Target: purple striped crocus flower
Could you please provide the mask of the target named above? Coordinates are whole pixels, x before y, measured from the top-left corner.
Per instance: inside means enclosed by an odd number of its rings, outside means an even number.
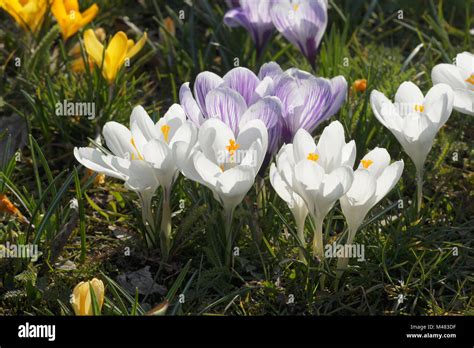
[[[274,96],[272,86],[267,86],[270,82],[269,78],[262,81],[248,68],[238,67],[231,70],[222,78],[216,74],[208,71],[201,72],[197,76],[194,83],[192,93],[188,81],[182,85],[179,92],[180,102],[190,121],[199,127],[207,118],[218,118],[226,124],[236,133],[243,123],[253,119],[259,119],[263,121],[268,131],[269,141],[267,152],[269,158],[276,152],[281,135],[282,123],[282,108],[280,100]]]
[[[302,128],[312,133],[318,125],[332,116],[339,110],[346,99],[347,93],[347,82],[343,76],[337,76],[331,79],[316,77],[304,71],[294,68],[287,70],[276,78],[274,89],[274,95],[282,102],[282,111],[283,123],[281,136],[284,143],[291,143],[296,132]],[[261,70],[265,71],[269,70],[268,64],[264,64]],[[270,63],[274,66],[269,71],[275,71],[275,63]]]
[[[276,0],[242,0],[238,1],[234,0],[231,2],[232,8],[224,15],[224,23],[231,27],[235,27],[242,26],[250,33],[257,49],[257,53],[260,54],[263,48],[271,36],[274,30],[274,26],[271,19],[270,11]],[[237,1],[239,6],[234,6]]]
[[[263,121],[268,131],[268,143],[267,156],[264,166],[269,163],[272,156],[283,142],[291,143],[296,133],[301,127],[311,133],[322,122],[336,113],[345,101],[347,93],[347,83],[343,75],[330,79],[318,78],[306,72],[293,68],[283,71],[277,63],[270,62],[263,65],[260,70],[258,76],[247,68],[239,67],[232,69],[223,77],[208,71],[200,72],[196,77],[192,91],[188,81],[181,86],[179,95],[181,104],[189,120],[198,127],[209,118],[218,118],[230,127],[234,132],[238,131],[239,125],[253,119],[259,119]]]
[[[328,22],[327,9],[327,0],[278,0],[271,9],[270,13],[272,21],[277,30],[288,40],[299,48],[314,69],[317,50],[325,31]]]
[[[288,41],[297,46],[314,69],[315,63],[317,51],[327,26],[328,18],[327,11],[328,5],[327,0],[232,0],[229,4],[231,8],[224,16],[224,23],[231,27],[242,26],[250,33],[257,49],[257,53],[260,54],[264,46],[271,36],[275,27]]]

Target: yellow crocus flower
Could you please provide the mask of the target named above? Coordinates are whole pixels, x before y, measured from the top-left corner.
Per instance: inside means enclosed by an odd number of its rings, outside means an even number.
[[[109,83],[113,82],[118,72],[127,59],[131,59],[135,55],[142,49],[146,42],[147,38],[146,32],[137,43],[127,37],[127,36],[124,32],[120,31],[113,36],[106,49],[101,43],[92,29],[88,29],[84,34],[84,42],[87,53],[98,66],[103,68],[103,75]],[[102,61],[104,56],[104,63]]]
[[[69,52],[69,56],[72,58],[71,67],[71,71],[78,73],[83,73],[85,70],[85,65],[84,60],[81,54],[81,47],[80,43],[76,43],[73,47]],[[95,33],[100,42],[104,42],[106,38],[106,34],[104,29],[99,27],[94,30]],[[87,64],[90,68],[91,71],[94,67],[94,63],[86,54],[86,58]]]
[[[100,310],[101,310],[104,300],[104,285],[102,281],[94,277],[91,281],[81,282],[74,287],[73,293],[71,299],[71,304],[73,308],[76,315],[89,315],[93,315],[92,300],[90,291],[90,287],[92,287]]]
[[[53,0],[51,10],[59,25],[62,33],[63,39],[66,40],[94,19],[99,11],[99,8],[95,3],[82,13],[80,12],[78,0]]]
[[[44,18],[48,7],[48,4],[47,0],[0,0],[0,8],[2,8],[14,18],[15,20],[23,29],[28,30],[35,32],[39,29]]]

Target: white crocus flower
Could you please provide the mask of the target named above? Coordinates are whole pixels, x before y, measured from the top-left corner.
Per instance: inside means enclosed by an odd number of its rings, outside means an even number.
[[[243,199],[252,186],[264,159],[268,144],[268,132],[262,120],[250,120],[240,125],[236,135],[231,128],[219,119],[209,119],[202,124],[198,130],[193,126],[194,133],[198,131],[198,142],[195,146],[182,142],[176,142],[173,150],[177,164],[185,177],[208,187],[213,192],[215,199],[219,201],[224,208],[227,245],[227,252],[230,256],[231,241],[230,228],[234,209]]]
[[[172,184],[178,173],[177,168],[174,163],[171,148],[175,141],[186,142],[192,142],[192,134],[186,125],[183,110],[177,105],[173,105],[168,113],[155,125],[141,106],[134,107],[130,121],[130,129],[116,122],[107,122],[102,130],[106,145],[112,153],[105,153],[95,148],[74,148],[74,154],[77,160],[86,167],[92,170],[124,181],[127,188],[136,192],[140,198],[144,223],[148,230],[147,242],[150,246],[156,243],[154,232],[154,222],[151,202],[156,189],[161,185],[164,191],[164,202],[163,207],[169,208],[169,196]],[[165,225],[170,226],[169,218],[164,210]],[[162,243],[166,243],[166,238],[162,238]],[[165,257],[168,249],[163,249]],[[169,125],[170,129],[165,128],[165,124]]]
[[[425,98],[418,87],[413,82],[403,82],[398,89],[395,96],[395,105],[380,92],[376,90],[372,91],[370,98],[372,109],[377,119],[387,128],[392,132],[414,163],[417,171],[418,203],[418,212],[421,208],[422,194],[423,172],[424,163],[433,144],[435,136],[439,130],[446,122],[450,116],[453,108],[454,93],[451,87],[445,84],[437,84],[430,89]]]
[[[459,112],[470,115],[474,115],[474,54],[468,52],[464,52],[457,55],[454,64],[437,64],[432,70],[431,75],[433,83],[434,84],[444,83],[452,87],[454,94],[454,108]]]
[[[296,134],[293,141],[293,150],[295,162],[293,177],[293,183],[289,183],[298,194],[303,198],[314,221],[316,229],[313,241],[313,255],[323,259],[323,242],[322,227],[324,219],[328,213],[333,207],[336,201],[348,191],[352,183],[353,177],[353,172],[352,168],[355,160],[356,148],[354,140],[346,144],[343,126],[340,122],[334,121],[324,129],[317,145],[309,133],[301,128]]]
[[[342,210],[348,225],[348,234],[346,244],[351,245],[357,231],[363,222],[368,213],[386,194],[392,190],[399,180],[404,168],[404,164],[403,160],[398,161],[390,164],[391,159],[389,153],[383,148],[377,147],[364,156],[354,174],[354,178],[351,187],[345,195],[341,197],[340,202]],[[340,258],[338,261],[338,269],[342,270],[347,266],[348,258]]]
[[[293,153],[293,144],[284,144],[276,156],[276,165],[272,162],[270,169],[270,182],[277,193],[288,205],[295,219],[297,228],[297,235],[300,245],[300,250],[299,254],[302,261],[305,261],[303,249],[304,249],[306,244],[305,240],[304,231],[305,222],[308,212],[305,202],[293,189],[289,183],[293,183],[293,172],[295,165]]]
[[[180,141],[188,144],[196,142],[196,137],[191,125],[186,121],[186,117],[183,109],[179,104],[173,104],[155,125],[152,120],[144,109],[139,105],[133,110],[130,123],[133,140],[136,147],[142,149],[141,152],[145,160],[151,164],[163,190],[162,213],[160,242],[164,258],[167,258],[171,247],[171,211],[170,202],[171,188],[179,173],[172,152],[173,143]]]

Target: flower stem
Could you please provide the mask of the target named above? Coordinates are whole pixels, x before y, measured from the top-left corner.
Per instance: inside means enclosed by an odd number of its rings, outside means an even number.
[[[257,205],[260,216],[263,216],[265,205],[265,189],[264,180],[261,176],[257,176],[256,181],[256,187],[257,201]]]
[[[314,222],[316,227],[314,234],[312,246],[313,254],[314,257],[318,257],[321,261],[322,260],[324,256],[323,239],[322,226],[323,228],[323,220],[314,218]]]
[[[421,210],[422,203],[423,197],[423,191],[422,193],[423,187],[423,170],[417,170],[416,174],[417,192],[417,213],[419,214]]]
[[[152,195],[146,192],[144,192],[139,194],[139,196],[142,208],[142,220],[146,230],[145,233],[145,240],[148,248],[152,248],[155,244],[154,227],[154,223],[152,207],[151,201],[152,199]]]
[[[232,234],[231,227],[233,218],[234,208],[225,208],[224,210],[225,228],[225,244],[226,242],[225,257],[226,264],[229,268],[231,264],[232,254]]]
[[[170,194],[170,188],[164,188],[163,191],[162,214],[161,226],[160,237],[160,242],[163,258],[165,262],[168,258],[171,247],[171,231],[172,227],[171,222]]]
[[[299,258],[302,262],[306,263],[307,262],[304,251],[306,247],[305,236],[304,237],[305,218],[301,220],[296,222],[297,226],[297,234],[299,245]]]
[[[348,257],[341,257],[337,259],[336,273],[336,277],[335,288],[337,289],[339,282],[339,281],[341,277],[348,265],[349,259]],[[354,228],[349,227],[347,240],[345,245],[352,245],[355,235],[358,229],[358,227]]]

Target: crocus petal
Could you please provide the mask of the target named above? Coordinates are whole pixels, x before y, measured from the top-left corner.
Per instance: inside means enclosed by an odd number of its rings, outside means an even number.
[[[265,156],[265,148],[262,143],[261,139],[257,139],[257,140],[253,142],[249,149],[245,153],[244,157],[241,161],[239,165],[249,167],[254,169],[254,175],[261,169]]]
[[[268,131],[269,141],[267,152],[273,154],[278,148],[281,132],[281,120],[282,116],[281,111],[281,103],[278,98],[269,96],[263,98],[249,107],[242,116],[240,121],[239,128],[248,121],[255,119],[260,119],[265,125]]]
[[[36,33],[40,27],[44,20],[46,11],[49,3],[45,0],[37,0],[28,2],[15,0],[10,0],[6,1],[0,1],[0,8],[2,8],[15,19],[16,22],[24,29]]]
[[[218,177],[222,174],[222,170],[214,162],[210,160],[201,152],[197,152],[193,157],[194,166],[196,170],[199,175],[203,180],[206,185],[212,189],[215,189],[217,182]]]
[[[144,146],[142,156],[143,154],[144,159],[148,162],[155,168],[164,170],[172,167],[173,163],[171,152],[171,150],[167,144],[162,141],[157,139],[153,139]]]
[[[114,35],[107,47],[105,54],[105,59],[104,70],[106,78],[109,82],[114,80],[116,76],[118,71],[124,62],[126,55],[128,47],[128,38],[124,32],[120,31]]]
[[[459,68],[451,64],[439,64],[434,67],[431,72],[431,76],[433,84],[446,83],[454,89],[465,89],[465,82]]]
[[[51,4],[51,11],[55,18],[56,18],[62,29],[62,26],[65,25],[66,20],[69,15],[69,14],[66,10],[66,8],[63,0],[53,0]]]
[[[438,129],[446,123],[452,112],[454,100],[454,93],[451,87],[446,84],[441,83],[437,84],[430,89],[427,94],[424,101],[425,109],[425,113],[431,121],[436,125]]]
[[[223,83],[223,79],[216,74],[208,71],[200,72],[196,77],[193,88],[196,101],[205,118],[208,114],[206,108],[206,97],[208,93],[212,90],[216,88]]]
[[[256,87],[253,96],[249,105],[255,103],[259,100],[266,96],[270,96],[274,95],[275,85],[273,79],[267,76],[261,81],[259,83]]]
[[[317,203],[318,203],[321,195],[320,192],[321,187],[324,176],[324,169],[316,163],[312,161],[301,161],[295,165],[292,186],[295,192],[303,199],[312,215],[314,216],[318,215],[317,209],[318,209]]]
[[[87,168],[96,172],[115,178],[126,181],[128,172],[129,171],[125,172],[120,171],[111,165],[111,159],[107,160],[105,155],[97,149],[87,148],[74,148],[74,155],[78,162],[79,162]]]
[[[414,83],[410,82],[403,82],[399,87],[396,93],[395,98],[395,106],[398,110],[398,114],[402,117],[406,117],[406,115],[413,113],[419,112],[420,108],[424,107],[423,102],[424,102],[424,98],[423,94],[419,88]]]
[[[436,134],[437,130],[433,124],[428,117],[423,114],[419,115],[416,113],[410,113],[404,117],[403,122],[403,133],[405,137],[410,143],[417,142],[421,142]]]
[[[261,81],[262,80],[266,77],[270,77],[271,79],[275,81],[283,72],[283,71],[280,66],[280,65],[275,62],[271,61],[262,65],[259,71],[258,77]]]
[[[284,144],[278,153],[276,157],[276,161],[278,169],[282,177],[290,187],[293,183],[293,172],[295,165],[294,152],[293,148],[293,144]]]
[[[204,122],[204,118],[202,112],[192,94],[191,90],[189,86],[189,82],[185,82],[181,87],[179,93],[180,103],[185,111],[188,118],[198,127]]]
[[[403,125],[403,121],[394,105],[387,97],[377,90],[372,90],[370,97],[371,106],[375,116],[382,124],[396,135],[398,140]]]
[[[158,138],[158,134],[155,129],[153,122],[148,114],[142,106],[138,105],[133,110],[131,115],[130,122],[131,133],[133,137],[135,142],[139,148],[142,148],[144,144],[152,140],[153,139]]]
[[[467,72],[472,73],[474,73],[474,54],[473,54],[469,52],[463,52],[456,55],[456,66],[462,69]]]
[[[80,27],[83,27],[93,20],[97,15],[99,11],[99,8],[97,4],[92,4],[91,6],[82,13],[82,17],[80,23]]]
[[[389,154],[386,149],[382,148],[376,147],[364,156],[359,165],[357,170],[364,169],[374,177],[376,178],[380,176],[381,174],[390,163],[391,158]]]
[[[227,87],[219,87],[209,92],[206,97],[206,108],[209,118],[215,118],[219,119],[229,126],[235,134],[237,132],[239,121],[240,123],[240,117],[245,111],[247,107],[245,101],[241,95],[234,90]]]
[[[311,135],[304,129],[299,129],[295,135],[293,141],[293,150],[295,162],[297,163],[303,160],[307,159],[309,153],[316,153],[317,149],[315,142]]]
[[[305,220],[308,213],[308,211],[303,199],[292,189],[288,183],[282,176],[280,172],[283,168],[278,168],[272,163],[270,170],[270,181],[273,187],[277,193],[288,205],[293,214],[297,224],[304,223]]]
[[[186,115],[183,109],[180,105],[175,103],[176,104],[171,105],[167,112],[159,120],[156,125],[156,133],[158,134],[157,138],[168,144],[172,141],[177,131],[186,121]]]
[[[266,127],[263,121],[258,119],[253,119],[240,124],[239,129],[239,133],[237,139],[237,141],[243,149],[248,149],[256,139],[261,139],[262,147],[266,150],[268,146],[268,132]]]
[[[227,162],[228,152],[226,149],[229,145],[231,141],[235,141],[235,135],[229,127],[219,119],[209,119],[200,127],[198,137],[199,145],[206,158],[219,165]]]
[[[287,183],[281,176],[276,167],[274,163],[272,163],[270,167],[270,181],[272,186],[280,197],[281,198],[286,202],[286,203],[291,204],[292,200],[292,191]]]
[[[372,198],[376,191],[376,187],[377,185],[376,181],[369,171],[364,169],[354,171],[353,181],[350,188],[346,194],[350,206],[360,206],[364,205]]]
[[[159,182],[152,167],[148,163],[144,161],[137,160],[135,161],[131,161],[130,168],[129,177],[125,184],[127,188],[133,191],[139,192],[148,191],[155,192],[159,185]]]
[[[315,0],[296,4],[289,1],[280,2],[272,7],[271,14],[274,25],[277,29],[284,37],[297,46],[310,62],[314,65],[316,50],[321,40],[327,25],[327,6],[324,0]]]
[[[326,112],[330,107],[332,99],[332,86],[329,80],[322,78],[313,78],[305,80],[304,85],[305,87],[300,89],[303,99],[303,107],[298,117],[294,118],[291,128],[293,129],[303,128],[311,132],[323,121],[330,115]],[[340,104],[333,107],[337,108],[340,107]]]
[[[321,166],[316,163],[312,161],[304,161],[304,160],[297,163],[295,167],[294,176],[294,180],[299,183],[302,184],[304,189],[315,190],[319,190],[321,184],[324,178],[324,170]],[[296,192],[302,196],[304,196],[304,194],[301,190]]]
[[[324,129],[318,142],[317,149],[320,156],[318,160],[326,171],[327,172],[331,172],[335,169],[341,165],[341,159],[343,147],[345,146],[345,138],[344,129],[342,125],[339,121],[334,121]]]
[[[282,101],[284,122],[283,137],[285,142],[291,142],[294,135],[298,129],[303,128],[311,132],[323,121],[334,114],[340,107],[346,96],[347,84],[344,78],[340,77],[330,80],[322,78],[317,78],[305,72],[295,69],[290,69],[278,78],[278,82],[275,88],[275,95]]]
[[[254,183],[255,177],[255,170],[251,167],[239,165],[224,172],[217,178],[217,187],[219,196],[223,204],[226,209],[231,209],[240,204],[243,199]]]
[[[356,144],[354,140],[351,140],[351,141],[344,145],[342,149],[341,156],[341,165],[348,166],[352,168],[354,165],[355,160],[356,156]]]
[[[243,26],[250,34],[259,52],[269,39],[273,30],[270,14],[270,7],[274,4],[272,0],[265,1],[241,0],[239,6],[228,11],[224,17],[224,23],[230,27]]]
[[[237,27],[241,26],[245,28],[249,33],[251,33],[253,39],[255,40],[255,35],[252,30],[252,27],[244,11],[241,7],[237,7],[230,10],[224,15],[224,23],[229,26],[232,27]]]
[[[112,121],[106,123],[103,128],[103,134],[107,147],[111,150],[113,154],[119,157],[126,158],[137,152],[133,145],[131,141],[132,137],[130,130],[126,127],[116,122]]]
[[[374,205],[379,202],[386,194],[392,190],[399,180],[402,174],[404,167],[404,163],[402,159],[393,163],[386,168],[384,170],[381,174],[376,180],[377,180],[376,192],[375,193],[373,206]]]
[[[326,119],[337,113],[346,100],[347,96],[347,92],[348,88],[346,79],[342,76],[336,76],[330,80],[331,88],[331,100],[329,103],[329,107],[325,114],[324,119]]]
[[[408,81],[409,82],[403,82],[399,87],[395,95],[395,103],[402,105],[407,105],[423,104],[424,96],[419,87],[412,82]],[[404,110],[403,106],[400,110]],[[410,112],[413,110],[409,110]]]
[[[473,116],[474,114],[474,91],[464,90],[455,90],[454,108],[459,112]]]
[[[403,148],[413,161],[416,167],[418,172],[422,172],[425,161],[428,154],[431,149],[437,129],[425,115],[409,114],[404,118],[403,133],[403,141],[400,142]]]
[[[341,208],[348,225],[350,233],[354,234],[349,236],[350,240],[354,237],[355,233],[365,218],[365,217],[374,204],[374,197],[376,189],[376,182],[373,177],[366,169],[354,171],[354,179],[348,192],[343,196],[340,199]]]
[[[155,170],[155,174],[158,179],[160,183],[163,187],[167,188],[171,187],[176,175],[177,170],[171,150],[169,146],[161,140],[153,139],[144,146],[143,151],[143,156],[146,161],[152,165]]]
[[[184,122],[182,126],[178,128],[178,129],[170,141],[169,145],[172,149],[174,143],[179,142],[184,142],[188,144],[193,145],[197,142],[198,136],[198,130],[196,126],[192,123],[190,122]]]
[[[222,86],[228,87],[238,92],[244,99],[247,105],[250,105],[255,90],[260,81],[257,77],[253,72],[246,68],[241,67],[237,67],[229,71],[223,78],[224,81]]]
[[[85,31],[84,36],[84,43],[87,53],[94,61],[99,67],[101,66],[104,52],[104,47],[97,38],[96,35],[92,29],[89,29]]]
[[[330,173],[325,175],[322,184],[322,196],[328,201],[334,201],[334,202],[347,192],[350,188],[353,180],[353,173],[352,169],[346,166],[342,166],[337,168]]]
[[[194,157],[199,151],[196,150],[196,147],[190,144],[183,141],[179,141],[174,143],[172,149],[174,161],[181,172],[185,177],[189,179],[204,185],[205,182],[197,171],[194,164]]]
[[[78,0],[61,0],[64,1],[67,12],[73,11],[78,12],[79,12],[79,4]]]
[[[130,48],[127,47],[126,58],[130,59],[133,57],[143,48],[147,41],[147,35],[146,31],[143,35],[136,44],[135,44]]]

